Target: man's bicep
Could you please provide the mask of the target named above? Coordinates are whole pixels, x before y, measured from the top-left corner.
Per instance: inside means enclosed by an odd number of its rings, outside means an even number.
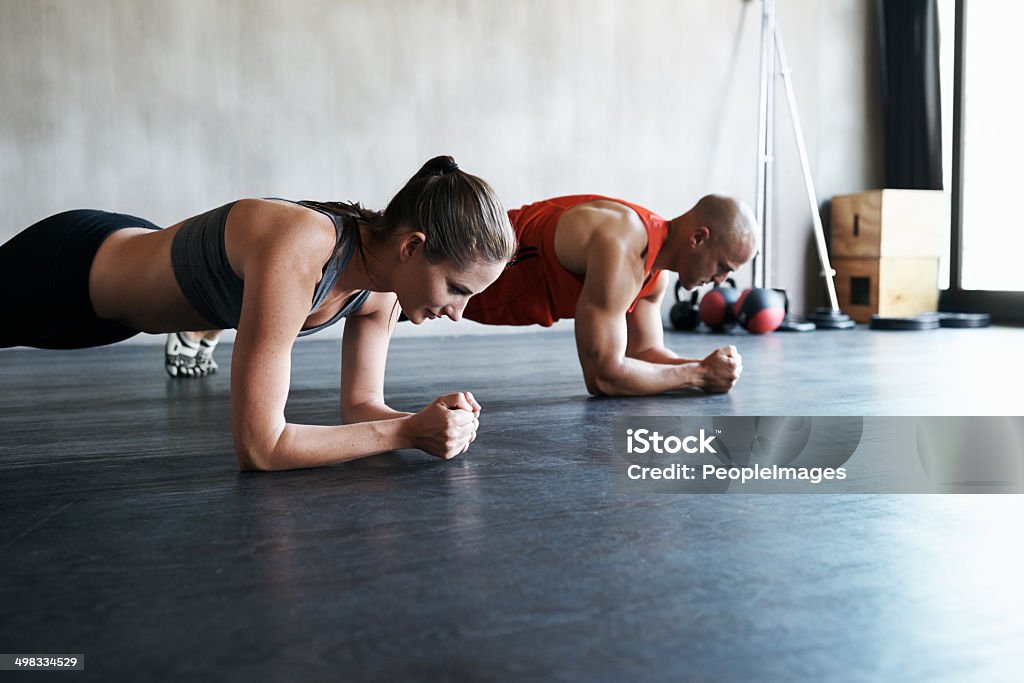
[[[581,296],[576,312],[575,326],[577,346],[581,361],[586,366],[588,361],[599,362],[624,357],[626,349],[627,333],[624,312],[607,308],[586,300]]]
[[[628,340],[627,345],[627,355],[634,357],[649,349],[664,347],[664,340],[662,316],[662,304],[666,289],[667,274],[663,272],[659,276],[659,281],[657,286],[651,294],[639,300],[632,311],[626,315]]]
[[[627,355],[637,357],[645,351],[664,347],[664,338],[660,306],[650,302],[640,302],[627,317],[627,326],[628,344]]]
[[[625,250],[610,245],[589,257],[584,286],[577,304],[576,317],[576,332],[578,352],[585,371],[594,363],[619,362],[625,355],[627,338],[626,315],[630,304],[641,283],[636,273],[632,272]]]

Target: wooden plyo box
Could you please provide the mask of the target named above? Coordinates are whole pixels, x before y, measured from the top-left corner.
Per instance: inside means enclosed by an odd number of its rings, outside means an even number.
[[[889,258],[920,257],[940,257],[950,220],[950,208],[948,196],[942,191],[885,189],[846,195],[835,196],[832,201],[831,255],[835,257]]]
[[[904,317],[937,310],[939,261],[949,223],[949,198],[943,191],[903,190],[886,189],[834,197],[832,203],[831,263],[836,272],[835,285],[840,308],[858,322],[867,323],[873,314],[889,317]]]
[[[938,310],[938,283],[939,258],[846,258],[836,257],[831,262],[836,272],[835,280],[836,294],[841,310],[859,323],[868,323],[873,314],[889,317],[905,317]]]

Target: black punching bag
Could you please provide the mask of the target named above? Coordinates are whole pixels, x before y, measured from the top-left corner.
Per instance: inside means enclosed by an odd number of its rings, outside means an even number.
[[[777,329],[786,315],[786,299],[784,294],[774,289],[758,288],[744,290],[734,306],[734,311],[737,322],[743,327],[754,334],[764,334],[769,333]]]
[[[722,330],[735,323],[733,308],[738,300],[740,293],[732,279],[726,280],[731,286],[721,287],[716,284],[715,288],[705,294],[700,303],[699,313],[701,321],[713,330]]]

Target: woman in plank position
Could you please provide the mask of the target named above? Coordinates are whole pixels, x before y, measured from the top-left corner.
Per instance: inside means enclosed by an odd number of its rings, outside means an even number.
[[[356,204],[256,199],[238,200],[163,229],[142,218],[93,210],[68,211],[40,221],[0,246],[0,282],[8,296],[2,298],[0,347],[27,346],[49,349],[85,348],[118,342],[142,331],[154,333],[236,328],[231,375],[232,431],[239,467],[246,470],[277,470],[333,464],[395,449],[416,447],[445,460],[466,451],[477,433],[480,407],[468,391],[443,395],[415,414],[394,411],[384,403],[383,382],[388,343],[400,309],[415,323],[442,315],[458,321],[469,298],[495,281],[514,251],[515,237],[504,209],[487,182],[460,170],[450,156],[429,160],[379,213]],[[287,423],[284,414],[290,379],[290,353],[295,339],[333,324],[347,318],[342,345],[341,426],[318,426]]]

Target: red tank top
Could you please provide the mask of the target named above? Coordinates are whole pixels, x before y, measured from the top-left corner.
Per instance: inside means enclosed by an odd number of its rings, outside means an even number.
[[[647,209],[618,199],[597,195],[574,195],[540,201],[508,212],[518,239],[518,250],[509,265],[494,284],[470,299],[464,313],[465,318],[486,324],[509,325],[539,324],[548,327],[561,318],[574,318],[577,301],[583,288],[583,279],[563,267],[556,257],[554,241],[557,224],[565,211],[580,204],[597,200],[613,201],[633,209],[640,217],[647,231],[648,241],[644,267],[646,275],[642,288],[628,309],[631,313],[639,299],[649,295],[656,285],[660,271],[652,269],[654,262],[666,238],[668,222]]]

